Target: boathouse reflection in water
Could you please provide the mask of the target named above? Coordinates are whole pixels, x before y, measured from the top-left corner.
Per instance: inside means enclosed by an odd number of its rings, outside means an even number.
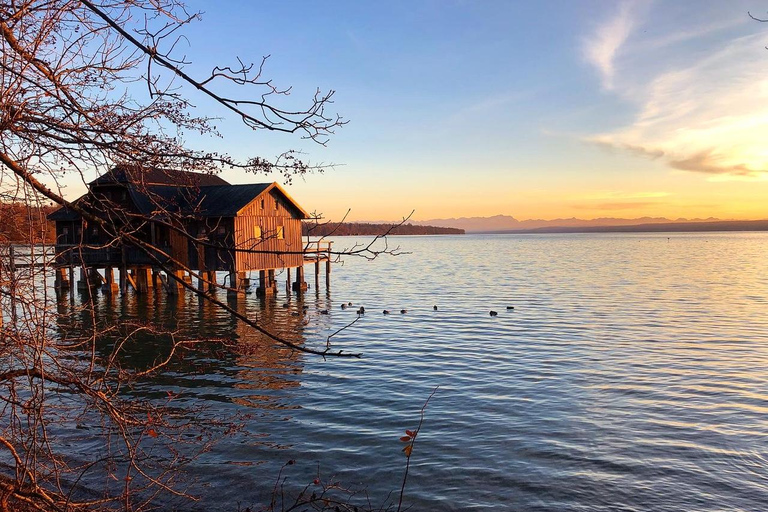
[[[140,372],[169,357],[175,339],[196,342],[178,350],[159,374],[147,378],[147,386],[131,389],[132,394],[145,387],[153,395],[165,385],[172,393],[189,394],[206,400],[227,402],[284,415],[285,411],[299,407],[286,402],[291,395],[285,391],[301,386],[299,378],[304,368],[303,354],[275,342],[204,298],[190,292],[172,295],[161,292],[115,294],[94,292],[78,293],[73,299],[67,292],[57,295],[57,329],[61,338],[72,341],[91,337],[97,332],[96,352],[100,358],[110,357],[117,344],[127,339],[116,356],[116,361],[123,369]],[[227,300],[230,307],[281,338],[302,346],[305,342],[304,331],[310,315],[304,306],[303,293],[284,296],[259,296],[254,294]],[[215,291],[221,299],[228,295],[223,291]]]

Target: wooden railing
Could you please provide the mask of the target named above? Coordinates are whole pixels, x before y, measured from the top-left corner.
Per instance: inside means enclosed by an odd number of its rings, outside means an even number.
[[[304,259],[313,261],[318,260],[330,259],[330,255],[333,241],[321,240],[311,241],[305,243],[304,250]]]

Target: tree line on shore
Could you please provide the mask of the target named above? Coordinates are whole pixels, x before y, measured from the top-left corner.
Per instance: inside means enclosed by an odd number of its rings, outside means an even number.
[[[319,224],[309,223],[303,223],[303,234],[311,236],[374,236],[386,233],[393,235],[447,235],[466,234],[463,229],[445,227],[414,225],[409,223],[398,225],[394,227],[390,224],[374,223],[353,223],[347,222],[343,223],[331,222]]]
[[[42,206],[30,205],[19,202],[1,202],[0,207],[0,243],[19,243],[26,244],[53,243],[55,239],[55,230],[54,223],[47,220],[47,215],[54,211],[57,207],[51,206]]]

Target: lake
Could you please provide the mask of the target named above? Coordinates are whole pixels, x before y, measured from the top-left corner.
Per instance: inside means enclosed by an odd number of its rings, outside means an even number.
[[[241,311],[292,340],[321,347],[327,336],[354,320],[356,307],[365,306],[365,316],[332,338],[334,348],[363,353],[362,359],[324,359],[275,347],[247,328],[189,294],[170,304],[164,294],[108,300],[99,294],[98,307],[109,317],[153,320],[180,327],[186,334],[236,339],[237,347],[187,353],[169,372],[127,391],[146,398],[173,392],[188,406],[205,405],[211,417],[243,416],[245,432],[225,437],[188,469],[202,501],[182,507],[186,510],[227,510],[268,502],[281,465],[292,458],[297,463],[286,470],[286,489],[299,490],[319,473],[356,489],[366,489],[374,505],[398,495],[406,462],[399,436],[418,425],[420,409],[434,389],[412,457],[404,503],[418,510],[623,511],[760,511],[768,504],[768,233],[485,235],[389,238],[407,254],[380,257],[372,261],[348,256],[333,268],[330,291],[315,287],[310,266],[306,270],[311,289],[301,299],[280,289],[276,297],[260,300],[251,294],[237,304]],[[139,365],[153,357],[151,340],[145,350],[125,354]],[[365,239],[338,238],[333,247],[344,247]]]

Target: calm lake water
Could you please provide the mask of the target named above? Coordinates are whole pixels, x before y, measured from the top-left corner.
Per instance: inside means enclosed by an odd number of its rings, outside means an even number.
[[[191,295],[169,305],[164,294],[99,301],[106,314],[129,319],[150,318],[181,327],[186,333],[237,339],[239,349],[190,352],[169,373],[130,390],[139,396],[161,396],[171,390],[187,405],[207,405],[213,417],[246,412],[246,433],[225,438],[190,468],[190,476],[200,482],[201,501],[183,510],[228,510],[268,502],[280,465],[295,458],[285,487],[299,490],[319,472],[352,488],[366,488],[374,504],[399,491],[405,462],[399,435],[418,424],[420,407],[437,386],[414,451],[405,502],[416,510],[637,511],[764,511],[768,505],[768,233],[708,233],[704,234],[482,235],[390,238],[409,254],[370,261],[349,257],[333,267],[331,290],[315,289],[311,267],[306,267],[311,288],[302,299],[281,292],[263,302],[251,294],[237,307],[275,331],[314,346],[354,319],[357,305],[367,310],[362,320],[333,338],[335,348],[364,353],[361,360],[324,359],[279,349]],[[153,349],[150,342],[145,352],[128,353],[139,362]],[[350,246],[356,239],[338,239],[335,246]],[[339,309],[350,300],[356,308]]]

